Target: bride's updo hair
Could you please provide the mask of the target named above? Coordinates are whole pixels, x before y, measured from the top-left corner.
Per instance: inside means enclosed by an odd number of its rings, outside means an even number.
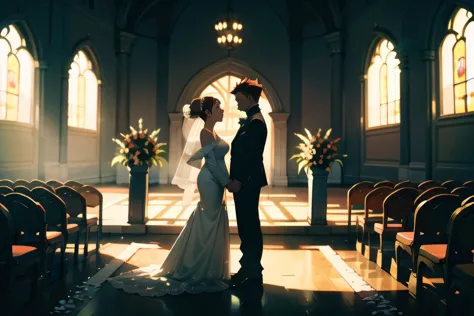
[[[190,118],[195,118],[200,117],[202,120],[206,121],[207,116],[206,115],[206,110],[207,110],[211,113],[215,102],[219,100],[211,96],[206,96],[202,98],[194,98],[190,105],[186,105],[183,109],[183,113],[185,117]]]

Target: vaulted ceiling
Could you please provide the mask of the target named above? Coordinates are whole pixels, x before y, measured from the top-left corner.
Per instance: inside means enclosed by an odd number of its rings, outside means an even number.
[[[265,2],[268,6],[269,10],[273,10],[278,16],[290,34],[295,29],[302,27],[310,21],[315,20],[323,24],[326,34],[341,29],[343,25],[344,8],[347,0],[260,0]],[[121,30],[133,32],[141,21],[146,19],[155,18],[159,26],[159,32],[170,34],[181,15],[194,0],[116,0],[117,8],[117,27]]]

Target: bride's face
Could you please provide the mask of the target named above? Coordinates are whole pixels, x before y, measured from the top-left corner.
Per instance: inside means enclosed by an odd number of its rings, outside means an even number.
[[[215,122],[222,122],[224,114],[224,110],[221,107],[220,101],[218,100],[217,99],[214,103],[212,110],[211,117]]]

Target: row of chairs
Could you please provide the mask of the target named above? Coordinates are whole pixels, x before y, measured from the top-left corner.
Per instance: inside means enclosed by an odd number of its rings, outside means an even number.
[[[351,232],[352,214],[357,212],[363,211],[366,195],[372,190],[379,187],[390,187],[395,189],[406,188],[413,188],[421,192],[434,187],[441,187],[445,188],[451,192],[455,189],[460,188],[457,192],[457,194],[469,195],[470,189],[474,190],[474,180],[471,180],[464,182],[457,180],[450,180],[443,182],[432,180],[427,180],[419,184],[414,183],[408,180],[403,181],[396,183],[389,180],[384,180],[376,183],[371,181],[363,181],[356,184],[349,189],[347,193],[348,221],[348,232]]]
[[[411,271],[409,284],[410,292],[414,297],[424,283],[417,278],[422,278],[422,274],[416,275],[420,265],[435,271],[439,270],[439,264],[449,256],[449,249],[462,249],[465,253],[470,253],[470,259],[465,262],[468,266],[454,267],[450,266],[448,270],[467,275],[471,272],[471,277],[466,277],[456,282],[463,285],[463,295],[473,290],[465,284],[474,283],[472,273],[473,253],[474,246],[472,237],[473,225],[468,230],[469,225],[451,224],[453,213],[464,214],[458,215],[457,220],[463,218],[468,222],[474,207],[474,189],[471,181],[461,183],[453,181],[441,183],[434,181],[427,181],[418,185],[406,181],[393,185],[389,180],[381,184],[365,182],[354,185],[348,194],[348,205],[350,209],[355,202],[361,203],[361,194],[364,205],[363,215],[357,217],[356,233],[357,237],[356,248],[370,260],[371,256],[370,233],[378,234],[380,243],[376,260],[377,264],[383,268],[387,268],[388,259],[393,261],[389,270],[396,279],[403,282],[400,259],[403,254],[409,254]],[[391,251],[385,251],[384,246],[388,239],[395,248],[395,258],[386,255]],[[464,236],[471,241],[461,247],[459,238],[449,239],[449,236]],[[445,278],[445,282],[450,289],[451,281]],[[426,256],[419,255],[424,251]],[[448,241],[452,243],[450,248]]]
[[[98,231],[97,233],[96,248],[98,251],[100,247],[100,239],[102,235],[103,213],[103,194],[93,186],[85,185],[79,182],[71,180],[63,183],[57,180],[50,180],[46,182],[37,179],[30,181],[19,179],[15,181],[4,179],[0,181],[0,194],[4,195],[9,193],[16,192],[21,193],[27,196],[31,196],[31,190],[40,187],[46,189],[65,201],[67,208],[66,216],[69,218],[74,217],[69,221],[76,222],[75,216],[82,217],[75,206],[66,204],[79,204],[74,199],[69,197],[70,195],[77,196],[76,200],[80,198],[77,193],[62,193],[63,196],[59,196],[56,191],[59,187],[69,187],[76,191],[85,199],[86,209],[86,216],[88,229],[84,231],[80,230],[80,234],[85,233],[84,252],[86,258],[88,254],[88,247],[90,230],[96,226]],[[81,219],[78,224],[83,224]],[[90,213],[97,213],[95,214],[88,214]]]
[[[57,181],[46,183],[39,180],[34,180],[30,182],[23,180],[12,181],[8,180],[0,180],[0,209],[0,296],[7,299],[13,293],[14,285],[20,280],[26,280],[32,283],[32,295],[42,292],[45,278],[50,272],[49,258],[54,259],[54,254],[57,249],[61,249],[61,275],[64,271],[65,252],[68,241],[75,235],[74,259],[78,257],[80,235],[85,233],[84,252],[84,259],[88,254],[89,233],[93,227],[97,227],[97,236],[96,251],[99,251],[101,234],[102,206],[103,202],[101,193],[93,187],[70,181],[65,183]],[[94,214],[87,214],[88,207],[99,207],[99,220]]]

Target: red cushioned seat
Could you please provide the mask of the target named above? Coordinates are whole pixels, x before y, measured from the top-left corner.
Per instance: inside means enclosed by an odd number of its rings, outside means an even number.
[[[388,223],[386,228],[385,229],[386,232],[397,232],[401,230],[403,228],[401,223]],[[382,234],[383,230],[383,224],[381,223],[375,223],[374,226],[374,231],[378,233],[378,234]]]
[[[46,237],[48,244],[55,244],[61,242],[64,238],[61,232],[51,231],[47,231],[46,233]]]
[[[414,237],[414,232],[398,232],[396,236],[396,241],[397,241],[405,245],[409,246],[413,245]]]
[[[447,245],[445,244],[439,244],[435,245],[425,245],[421,246],[419,253],[419,256],[422,256],[427,258],[433,262],[436,263],[443,263],[445,259],[446,255]]]
[[[79,231],[79,225],[77,224],[67,224],[67,231],[69,235],[75,233]]]
[[[12,246],[12,250],[13,260],[19,265],[29,265],[37,256],[38,258],[40,254],[37,248],[29,246],[18,245],[14,245]]]

